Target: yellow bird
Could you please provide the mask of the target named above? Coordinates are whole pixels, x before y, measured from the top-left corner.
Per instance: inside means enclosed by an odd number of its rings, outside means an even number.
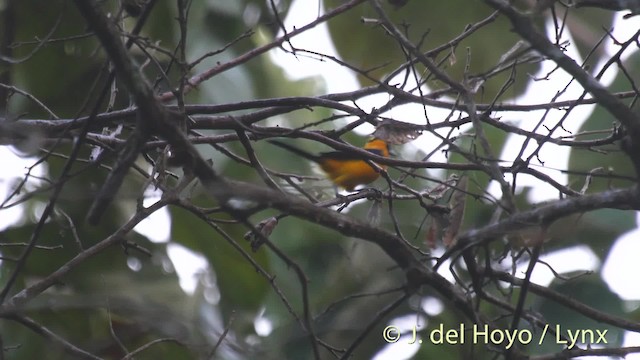
[[[316,163],[317,163],[331,181],[338,186],[348,191],[353,191],[356,186],[368,184],[376,180],[380,175],[378,171],[372,167],[361,155],[339,151],[323,152],[317,155],[312,154],[296,147],[279,141],[269,140],[269,142]],[[377,138],[373,138],[364,145],[363,149],[380,156],[389,157],[389,150],[387,142]],[[383,165],[379,165],[383,169],[387,168]]]

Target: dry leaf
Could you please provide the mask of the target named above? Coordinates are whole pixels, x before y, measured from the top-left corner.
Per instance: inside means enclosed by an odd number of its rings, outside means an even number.
[[[388,143],[396,145],[404,144],[417,138],[422,132],[422,126],[393,120],[384,120],[376,129],[372,135],[376,138],[384,140]]]
[[[446,248],[449,248],[455,244],[457,235],[461,227],[464,217],[464,212],[467,196],[467,176],[462,176],[459,181],[450,201],[449,225],[446,229],[443,238],[443,243]]]

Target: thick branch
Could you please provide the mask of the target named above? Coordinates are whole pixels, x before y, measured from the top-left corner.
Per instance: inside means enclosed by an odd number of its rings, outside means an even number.
[[[577,82],[597,100],[598,104],[603,107],[619,121],[628,130],[629,140],[625,149],[632,160],[636,169],[636,173],[640,174],[640,119],[622,102],[572,59],[561,51],[558,47],[551,43],[545,35],[538,31],[529,17],[521,13],[504,0],[485,0],[485,2],[499,11],[511,21],[514,31],[531,44],[535,49],[549,58],[565,71],[574,77]]]
[[[640,209],[640,194],[637,188],[611,190],[595,194],[555,201],[547,205],[530,210],[517,213],[497,223],[480,228],[471,230],[459,236],[457,244],[439,259],[440,264],[454,254],[469,247],[483,244],[509,233],[527,228],[548,225],[559,219],[567,216],[605,208],[621,209],[626,210],[632,209],[636,210]]]

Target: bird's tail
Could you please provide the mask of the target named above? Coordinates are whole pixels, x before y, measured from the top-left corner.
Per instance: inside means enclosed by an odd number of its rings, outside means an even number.
[[[319,156],[315,155],[291,145],[275,140],[266,140],[270,143],[277,146],[287,150],[298,155],[307,159],[315,162],[319,162],[320,158]]]

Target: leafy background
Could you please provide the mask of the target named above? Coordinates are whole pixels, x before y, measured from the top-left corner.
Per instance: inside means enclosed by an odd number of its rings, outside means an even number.
[[[184,209],[170,208],[170,235],[167,242],[153,242],[138,233],[130,233],[126,239],[148,249],[152,257],[114,246],[80,267],[24,309],[30,317],[81,348],[107,358],[120,358],[124,352],[114,340],[115,333],[129,351],[161,338],[178,339],[153,345],[136,357],[140,359],[177,359],[206,358],[223,331],[229,331],[215,357],[223,359],[310,359],[307,337],[267,281],[216,231]],[[307,275],[311,310],[316,316],[316,331],[325,341],[339,348],[347,348],[369,319],[398,296],[397,292],[335,302],[353,294],[376,293],[402,286],[405,277],[377,247],[295,219],[283,219],[272,236],[283,251],[298,262]],[[87,37],[69,42],[53,42],[35,51],[35,37],[42,38],[59,22],[51,38],[60,38],[88,33],[84,21],[68,1],[4,0],[0,5],[12,4],[15,17],[15,40],[21,43],[12,49],[12,57],[29,59],[12,66],[1,62],[0,73],[18,88],[26,89],[63,119],[77,116],[83,98],[105,74],[99,72],[106,60],[95,38]],[[123,185],[118,200],[96,228],[81,222],[107,172],[104,168],[79,173],[65,186],[56,215],[46,226],[38,245],[55,249],[35,249],[13,289],[19,289],[51,273],[78,253],[78,245],[66,216],[74,221],[78,237],[85,249],[108,236],[135,212],[135,201],[145,179],[133,173]],[[279,31],[267,1],[247,0],[239,1],[195,1],[190,5],[188,59],[193,59],[232,42],[249,27],[257,33],[193,68],[194,74],[272,40]],[[326,92],[322,78],[293,79],[268,56],[262,56],[203,83],[184,100],[192,104],[219,104],[253,99],[292,96],[315,96]],[[374,78],[382,78],[406,60],[404,54],[382,28],[360,20],[376,16],[368,6],[362,6],[327,23],[331,39],[341,58],[360,69],[373,69]],[[481,1],[410,1],[403,8],[385,7],[395,22],[408,24],[408,38],[417,42],[422,33],[429,32],[422,48],[432,48],[460,34],[467,24],[487,17],[492,13]],[[543,249],[549,253],[579,244],[588,245],[603,263],[617,237],[635,227],[635,218],[632,212],[604,210],[561,221],[557,237]],[[460,80],[470,55],[470,73],[478,75],[492,68],[517,39],[501,17],[453,49],[443,51],[434,59],[447,62],[446,69],[455,78]],[[597,273],[569,282],[556,281],[550,286],[607,312],[640,321],[637,304],[617,297]],[[67,358],[63,351],[17,322],[2,320],[0,328],[6,359]],[[613,13],[600,10],[572,10],[567,25],[582,55],[586,55],[595,42],[612,23]],[[22,204],[23,218],[0,233],[0,243],[26,242],[32,234],[39,214],[51,191],[45,181],[32,182],[40,190]],[[407,315],[421,314],[422,335],[439,323],[458,324],[467,320],[450,308],[426,317],[421,306],[425,300],[447,302],[427,288],[387,316],[388,324]],[[179,36],[174,2],[158,1],[142,34],[168,48],[176,47]],[[204,257],[209,267],[201,273],[194,293],[184,292],[166,248],[178,244]],[[300,285],[292,271],[269,250],[250,254],[272,276],[297,313],[301,312]],[[614,149],[605,154],[573,149],[568,168],[584,172],[601,166],[629,176],[632,170],[622,153]],[[423,246],[423,216],[418,205],[406,201],[394,209],[403,231],[416,246]],[[576,328],[596,326],[553,302],[538,300],[526,304],[550,320]],[[254,170],[230,160],[225,161],[210,147],[202,146],[203,156],[217,159],[218,171],[231,178],[260,182]],[[274,152],[265,144],[255,145],[267,166],[302,174],[311,172],[303,160],[271,156]],[[422,346],[413,358],[465,358],[478,349],[469,346]],[[7,104],[6,113],[31,118],[52,118],[41,107],[15,94]],[[492,205],[474,198],[467,203],[464,229],[485,224],[491,216]],[[328,109],[279,116],[276,121],[296,127],[330,116]],[[385,346],[377,327],[356,350],[357,359],[371,358]],[[516,85],[501,100],[514,99],[527,89],[529,76],[540,68],[537,64],[519,69]],[[611,128],[611,120],[599,108],[583,123],[581,131]],[[485,83],[479,101],[491,100],[499,92],[509,73]],[[64,158],[52,155],[41,167],[54,180],[61,170]],[[367,219],[374,204],[362,201],[349,207],[349,216]],[[509,135],[487,126],[488,137],[499,154]],[[588,191],[600,191],[612,186],[627,186],[628,182],[605,179],[596,180]],[[473,175],[473,192],[484,193],[489,186],[487,177]],[[221,224],[221,229],[235,239],[242,239],[245,230],[238,226]],[[629,91],[629,80],[620,74],[611,86],[611,91]],[[0,252],[5,259],[18,258],[22,247],[2,246]],[[11,260],[2,260],[0,283],[5,283],[13,268]],[[623,337],[621,329],[611,329],[610,346],[620,346]],[[291,5],[288,1],[278,1],[279,16],[284,20]],[[534,354],[561,350],[557,345],[530,349]],[[271,326],[271,332],[257,333],[256,318]],[[389,229],[393,225],[384,210],[378,226]],[[130,106],[127,96],[119,96],[115,108]],[[339,5],[342,1],[326,0],[320,5],[328,9]],[[592,53],[590,63],[597,64],[606,54]],[[524,190],[518,197],[524,207],[531,206]],[[55,153],[69,153],[69,144],[58,145]],[[570,176],[569,185],[583,182],[584,176]],[[424,180],[412,180],[411,186],[433,186]],[[491,358],[491,354],[481,348],[475,358]],[[362,139],[352,135],[344,139],[361,145]],[[638,69],[635,57],[626,64],[628,69]],[[433,90],[443,87],[436,81],[428,83]],[[499,316],[498,309],[484,309],[491,315]],[[133,49],[133,53],[141,63],[144,55]],[[362,87],[372,82],[359,75]],[[170,75],[174,81],[181,75],[173,70]],[[274,213],[263,212],[256,222]],[[237,241],[250,253],[247,242]],[[199,206],[214,206],[203,199]],[[242,148],[236,143],[229,148],[237,151]],[[115,2],[104,5],[116,11]],[[455,154],[448,161],[461,161]]]

